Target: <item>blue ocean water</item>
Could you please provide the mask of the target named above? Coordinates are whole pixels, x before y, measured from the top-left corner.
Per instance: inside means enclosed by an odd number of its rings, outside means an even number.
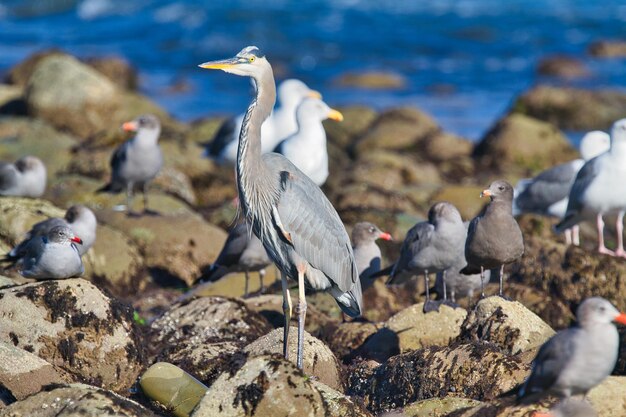
[[[244,46],[252,44],[262,47],[274,66],[277,78],[298,77],[322,93],[330,105],[366,104],[380,109],[403,104],[415,105],[433,114],[444,128],[475,140],[503,113],[518,94],[541,80],[536,74],[536,65],[540,58],[553,54],[567,54],[582,59],[592,71],[592,76],[574,83],[594,88],[623,87],[626,61],[621,59],[594,59],[585,52],[589,44],[597,39],[626,39],[626,2],[583,0],[444,0],[422,1],[380,0],[320,0],[298,1],[276,0],[177,0],[0,0],[0,73],[34,52],[45,48],[59,47],[79,56],[122,55],[139,69],[141,90],[179,118],[189,120],[205,116],[241,113],[247,105],[250,88],[247,80],[199,69],[196,65],[207,60],[231,56]],[[391,71],[407,78],[406,88],[392,91],[374,91],[339,87],[334,80],[343,73],[371,70]]]

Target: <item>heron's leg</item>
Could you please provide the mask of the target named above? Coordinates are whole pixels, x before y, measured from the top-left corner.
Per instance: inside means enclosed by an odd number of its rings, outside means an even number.
[[[606,247],[604,241],[603,233],[604,227],[604,223],[601,212],[597,214],[597,218],[598,244],[598,253],[605,254],[613,256],[616,254],[607,248]]]
[[[245,276],[244,294],[244,298],[248,298],[249,292],[249,272],[246,268],[244,272]]]
[[[431,300],[430,297],[430,287],[428,270],[425,270],[424,274],[425,288],[425,299],[423,308],[423,312],[426,313],[434,311],[438,311],[438,304]]]
[[[288,355],[289,335],[290,323],[292,311],[292,305],[289,291],[288,287],[288,283],[286,275],[281,271],[281,280],[283,296],[284,327],[283,352],[285,359],[288,359]]]
[[[264,284],[264,277],[266,273],[266,272],[265,268],[263,268],[259,270],[259,275],[260,287],[259,291],[260,293],[264,293],[265,289]]]
[[[615,252],[615,256],[626,257],[626,252],[624,251],[623,236],[623,221],[625,212],[621,210],[618,214],[616,224],[617,244],[617,248]]]
[[[579,232],[580,234],[580,229],[579,225],[574,225],[572,228],[572,242],[574,246],[580,246],[580,237]]]
[[[564,233],[567,247],[568,245],[569,247],[572,243],[572,234],[573,232],[571,228],[569,228],[564,231]]]
[[[298,272],[298,288],[299,292],[298,309],[298,335],[297,358],[297,367],[302,370],[303,368],[303,355],[304,333],[304,328],[307,305],[305,297],[305,293],[304,280],[305,270],[304,266],[297,266]]]

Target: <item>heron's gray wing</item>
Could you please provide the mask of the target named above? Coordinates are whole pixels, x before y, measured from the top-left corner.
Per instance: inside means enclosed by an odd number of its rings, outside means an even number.
[[[16,182],[17,182],[18,172],[14,164],[4,162],[0,162],[0,192],[11,188],[15,186]]]
[[[545,210],[551,205],[569,196],[570,191],[575,180],[577,174],[583,163],[583,160],[576,160],[556,166],[541,173],[532,180],[516,199],[517,206],[523,211],[541,211]]]
[[[289,171],[281,171],[281,193],[276,207],[283,229],[290,234],[291,241],[297,254],[305,260],[313,267],[321,271],[336,284],[340,290],[346,292],[353,288],[353,284],[358,281],[358,274],[350,241],[344,226],[338,214],[321,190],[316,184],[289,162]],[[285,163],[286,159],[281,156],[281,163]],[[271,160],[275,154],[267,154]]]
[[[575,346],[574,341],[580,330],[577,328],[571,328],[559,332],[555,335],[542,346],[533,362],[532,372],[520,391],[517,397],[522,398],[531,394],[548,390],[553,386],[562,371],[574,353]]]
[[[419,222],[409,230],[402,245],[399,258],[395,265],[391,275],[392,278],[398,274],[405,272],[410,272],[413,267],[413,260],[415,255],[430,244],[434,230],[434,226],[428,222]]]

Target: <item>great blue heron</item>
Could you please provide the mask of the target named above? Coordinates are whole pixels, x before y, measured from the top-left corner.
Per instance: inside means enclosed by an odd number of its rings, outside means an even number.
[[[586,162],[578,173],[570,192],[568,204],[564,219],[554,228],[559,233],[586,219],[596,217],[598,233],[598,253],[626,257],[623,244],[623,219],[626,208],[626,193],[622,192],[626,179],[626,118],[614,122],[611,132],[611,142],[610,149],[601,155]],[[605,247],[603,233],[604,227],[603,214],[618,214],[616,223],[617,241],[617,250],[613,252]]]
[[[14,163],[0,162],[0,196],[8,196],[31,197],[35,198],[40,197],[44,193],[46,186],[46,168],[42,161],[38,158],[33,156],[26,156],[19,159]]]
[[[342,121],[344,117],[339,111],[332,109],[320,99],[308,98],[302,101],[296,111],[296,116],[298,127],[297,131],[280,142],[274,151],[283,155],[293,163],[319,186],[324,184],[329,174],[326,133],[322,122],[327,119]]]
[[[275,102],[276,92],[272,69],[264,54],[257,47],[249,46],[240,51],[235,57],[201,64],[202,69],[219,69],[237,75],[251,77],[255,84],[256,93],[245,115],[239,139],[236,168],[239,199],[243,214],[281,272],[285,319],[283,347],[284,355],[288,358],[288,338],[291,313],[291,301],[287,285],[287,277],[298,279],[298,335],[297,366],[302,370],[304,327],[306,310],[305,289],[305,280],[311,288],[328,290],[345,313],[353,317],[361,315],[362,297],[358,273],[348,235],[336,211],[318,186],[282,155],[272,153],[261,155],[261,125],[271,112]]]
[[[161,130],[161,125],[159,120],[155,115],[147,114],[125,123],[122,126],[125,131],[137,132],[134,137],[117,148],[112,155],[110,163],[112,172],[110,182],[97,192],[105,192],[118,193],[126,189],[127,201],[126,210],[129,214],[132,210],[132,197],[135,186],[141,186],[143,194],[144,212],[148,212],[148,197],[147,192],[149,183],[157,176],[163,164],[163,156],[158,141]]]
[[[593,131],[586,134],[582,139],[579,147],[581,158],[557,165],[542,172],[533,178],[520,180],[516,186],[513,204],[513,215],[516,216],[523,213],[533,213],[546,216],[552,216],[561,219],[565,214],[568,203],[569,194],[578,172],[586,162],[607,151],[610,146],[610,137],[607,133],[600,131]],[[565,230],[567,244],[579,245],[579,225],[575,225],[570,229]]]
[[[262,128],[262,153],[272,152],[279,142],[297,131],[296,116],[296,109],[304,98],[321,98],[321,93],[311,89],[303,82],[297,79],[287,79],[280,83],[278,90],[278,97],[280,104],[263,123]],[[244,113],[234,118],[228,119],[222,125],[205,151],[205,155],[221,163],[235,164],[237,152],[239,134],[243,123]]]

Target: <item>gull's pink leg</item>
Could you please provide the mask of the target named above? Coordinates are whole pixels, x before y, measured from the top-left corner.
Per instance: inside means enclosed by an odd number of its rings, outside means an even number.
[[[572,244],[572,230],[573,229],[569,228],[564,231],[566,243],[567,247],[568,246]]]
[[[604,223],[601,213],[597,213],[597,218],[598,242],[598,252],[602,254],[606,254],[608,255],[615,256],[614,252],[606,248],[604,241],[603,235]]]
[[[626,258],[626,252],[624,251],[623,236],[623,220],[625,212],[621,210],[618,214],[616,223],[617,243],[617,248],[614,255]]]
[[[576,225],[572,227],[572,242],[574,246],[580,246],[580,237],[579,232],[580,228],[579,225]]]

